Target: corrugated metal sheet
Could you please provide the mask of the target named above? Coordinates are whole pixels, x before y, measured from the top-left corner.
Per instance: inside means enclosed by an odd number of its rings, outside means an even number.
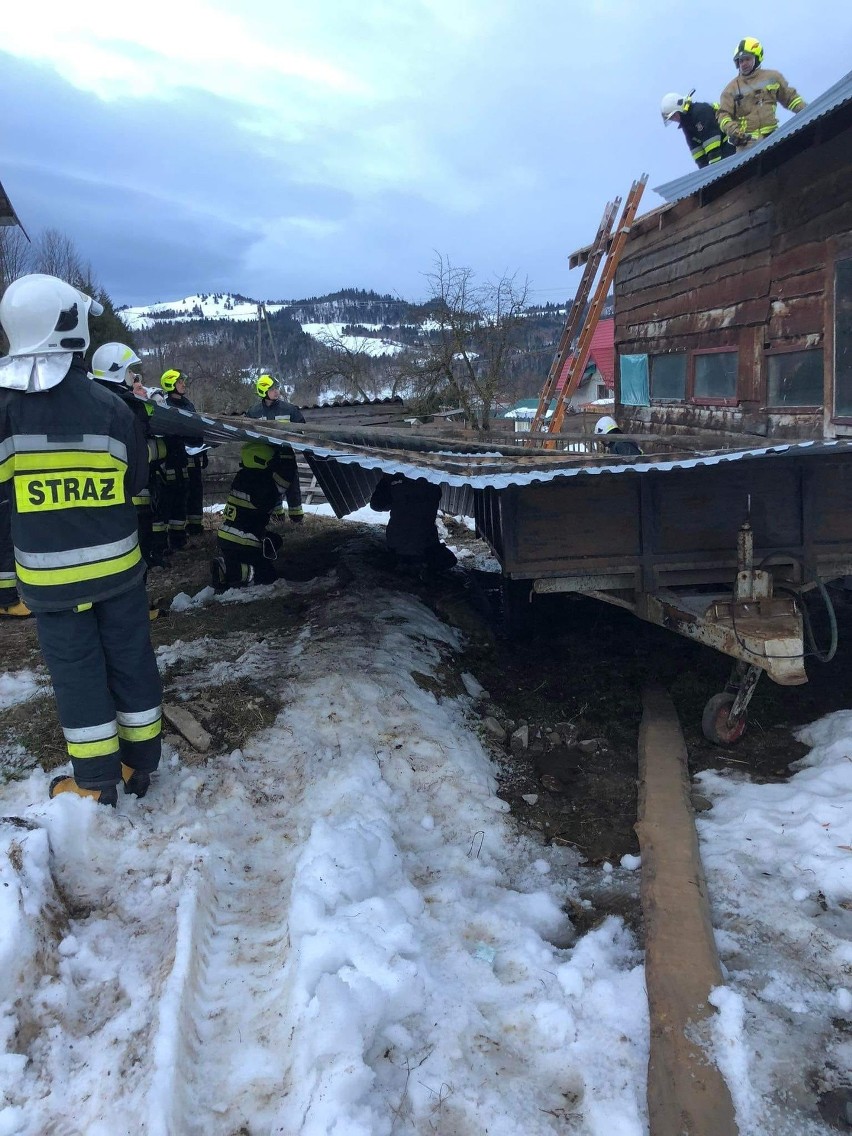
[[[655,188],[655,192],[671,203],[684,199],[712,184],[720,182],[779,146],[783,142],[801,132],[814,122],[834,113],[852,101],[852,70],[824,93],[809,103],[805,109],[785,122],[770,136],[751,148],[702,170],[697,169],[687,175]]]
[[[852,457],[852,440],[840,439],[787,442],[700,453],[684,458],[668,458],[664,455],[645,455],[635,459],[611,458],[601,455],[574,455],[561,451],[532,452],[521,457],[494,452],[458,452],[448,440],[444,451],[426,453],[319,441],[276,430],[267,433],[262,429],[244,429],[204,416],[176,409],[168,410],[156,407],[151,426],[158,433],[176,433],[217,444],[261,439],[276,444],[286,444],[303,454],[338,517],[365,506],[381,472],[400,472],[412,478],[421,478],[441,486],[448,511],[472,516],[474,491],[488,489],[498,490],[574,477],[647,475],[735,462],[844,453]]]

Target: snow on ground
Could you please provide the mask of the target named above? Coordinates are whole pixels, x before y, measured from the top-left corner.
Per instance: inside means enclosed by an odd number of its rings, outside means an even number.
[[[45,674],[41,676],[30,670],[24,670],[14,673],[8,673],[0,672],[0,710],[15,706],[32,698],[41,693],[49,682]]]
[[[640,1136],[646,1132],[647,1018],[641,952],[622,920],[611,916],[578,939],[564,910],[578,895],[579,857],[572,849],[544,846],[518,831],[496,791],[495,769],[477,731],[475,675],[451,693],[441,683],[460,645],[457,634],[411,596],[355,582],[341,592],[332,577],[213,597],[206,589],[186,605],[189,620],[211,603],[258,602],[289,590],[315,598],[299,634],[200,636],[159,649],[164,675],[180,659],[194,661],[184,689],[215,691],[224,678],[248,677],[282,700],[277,721],[236,751],[188,765],[170,748],[147,798],[121,798],[116,812],[69,796],[47,801],[48,775],[37,768],[0,790],[0,1135],[229,1136],[237,1132],[314,1136],[481,1136]],[[714,803],[700,821],[701,842],[728,984],[717,992],[716,1054],[733,1091],[742,1136],[827,1136],[831,1129],[801,1116],[809,1072],[827,1065],[842,1083],[852,1055],[831,1022],[852,1023],[852,832],[852,711],[813,724],[801,737],[812,749],[788,784],[753,785],[743,776],[702,775],[701,789]],[[600,876],[600,886],[639,865],[632,856]]]

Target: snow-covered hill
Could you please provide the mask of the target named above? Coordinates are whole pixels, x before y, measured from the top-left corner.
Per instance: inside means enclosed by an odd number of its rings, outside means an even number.
[[[119,314],[130,330],[135,331],[149,328],[158,322],[182,322],[205,319],[217,320],[248,321],[257,320],[258,301],[235,294],[225,293],[200,293],[180,299],[143,306],[121,308]],[[266,304],[267,313],[272,314],[281,310],[286,304]]]
[[[325,297],[315,301],[273,302],[259,301],[231,293],[201,293],[178,299],[145,306],[127,307],[119,310],[119,315],[132,332],[144,331],[163,323],[182,323],[206,320],[225,320],[235,322],[257,321],[259,304],[263,303],[268,316],[285,310],[300,325],[305,333],[329,346],[354,352],[361,351],[372,356],[397,354],[404,349],[402,344],[378,334],[387,330],[388,324],[363,321],[364,307],[382,310],[382,299],[362,301],[346,297]],[[354,324],[366,334],[344,334],[344,330]],[[398,311],[387,313],[396,316]]]

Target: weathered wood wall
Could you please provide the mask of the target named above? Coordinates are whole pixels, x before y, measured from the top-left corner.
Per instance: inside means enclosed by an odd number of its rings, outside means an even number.
[[[700,427],[791,437],[823,437],[825,413],[767,410],[767,349],[825,347],[825,405],[831,408],[833,392],[831,305],[835,256],[852,240],[852,195],[848,192],[852,170],[852,126],[847,115],[831,136],[814,142],[803,136],[795,153],[794,138],[786,142],[774,168],[767,171],[760,159],[712,200],[702,204],[698,194],[635,226],[615,278],[616,346],[618,353],[656,354],[729,347],[739,349],[737,406],[706,406],[688,402],[657,401],[649,408],[617,407],[630,430]]]
[[[736,571],[737,533],[747,518],[753,529],[756,560],[769,556],[806,565],[808,572],[829,580],[852,570],[852,461],[819,453],[808,457],[766,457],[670,471],[573,478],[494,491],[477,491],[477,527],[499,553],[506,576],[519,580],[615,573],[625,578],[622,586],[652,591],[664,586],[693,583],[716,583],[729,587]]]

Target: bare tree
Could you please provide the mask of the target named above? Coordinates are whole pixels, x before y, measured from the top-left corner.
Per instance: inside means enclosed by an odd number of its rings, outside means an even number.
[[[32,247],[22,228],[16,226],[0,226],[0,294],[14,280],[30,271],[32,260]]]
[[[375,338],[367,336],[337,335],[330,332],[322,332],[317,338],[324,349],[311,368],[312,375],[319,391],[341,381],[346,396],[366,400],[370,400],[387,394],[396,395],[401,381],[400,369],[392,365],[391,356],[375,351]]]
[[[504,274],[491,282],[477,284],[472,268],[454,265],[448,258],[437,253],[432,273],[427,274],[432,296],[426,306],[426,313],[436,325],[436,340],[409,375],[420,395],[453,402],[462,408],[469,423],[476,429],[487,430],[493,407],[506,386],[509,358],[516,350],[517,333],[522,325],[528,290],[528,281],[518,282],[516,274]]]
[[[74,242],[65,233],[53,228],[48,228],[42,231],[35,244],[33,252],[33,271],[57,277],[77,287],[84,288],[95,286],[91,278],[91,267],[84,264]]]

